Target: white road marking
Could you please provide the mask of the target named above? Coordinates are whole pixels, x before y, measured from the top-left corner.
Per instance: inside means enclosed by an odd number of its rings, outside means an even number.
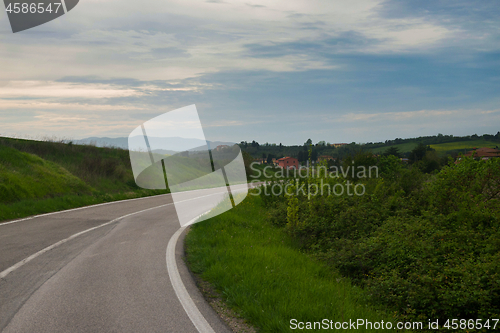
[[[113,223],[117,221],[126,217],[147,211],[166,206],[174,204],[170,203],[135,212],[125,215],[95,227],[76,233],[69,237],[55,243],[33,254],[1,272],[0,273],[0,279],[5,278],[8,274],[21,267],[32,260],[52,249],[68,241],[86,233],[91,231]]]
[[[41,217],[43,217],[63,213],[80,210],[101,206],[119,203],[126,201],[130,201],[141,200],[162,196],[171,195],[171,193],[166,193],[168,194],[163,194],[159,195],[142,197],[138,198],[128,199],[121,200],[108,202],[87,206],[80,207],[71,209],[54,212],[37,215],[12,221],[6,222],[0,222],[0,227],[2,226],[20,222],[30,220]],[[210,189],[202,189],[186,191],[187,192],[191,192],[211,190]],[[254,184],[248,182],[249,188],[254,187]]]
[[[215,333],[214,331],[194,303],[186,289],[179,274],[175,258],[175,247],[179,236],[187,226],[185,226],[176,231],[169,241],[167,246],[166,257],[167,268],[173,288],[178,298],[191,321],[200,333]],[[1,272],[0,273],[0,279],[2,279],[12,272],[41,255],[70,240],[91,231],[113,223],[127,217],[154,209],[175,204],[173,203],[166,204],[127,214],[98,226],[79,232],[67,238],[57,242],[33,254]],[[38,217],[46,216],[60,213],[73,211],[120,202],[121,201],[114,201],[95,205],[39,215],[19,220],[8,222],[0,225],[4,225],[29,220]],[[226,192],[218,192],[202,196],[177,202],[189,201]],[[202,214],[193,219],[188,225],[192,224],[197,219],[204,214]],[[152,197],[142,197],[144,198],[127,199],[130,200],[136,200],[150,198]]]
[[[122,216],[100,225],[77,233],[67,238],[57,242],[39,251],[24,259],[12,266],[1,272],[0,273],[0,279],[4,278],[10,273],[15,270],[32,260],[39,256],[56,247],[68,241],[88,232],[110,224],[115,222],[126,217],[148,211],[154,209],[171,205],[175,203],[169,203],[162,205],[156,206],[151,208],[135,212]],[[198,197],[184,200],[179,202],[194,200],[208,196],[222,193],[224,192],[219,192],[215,193],[212,193],[208,195]],[[52,214],[61,213],[62,212],[58,212],[35,216],[36,217],[46,216]],[[66,212],[91,207],[91,206],[64,211]],[[23,221],[23,220],[9,222],[11,223]],[[142,199],[143,198],[129,199],[132,200]]]
[[[93,205],[80,207],[71,209],[54,212],[44,214],[36,215],[29,217],[17,220],[6,222],[0,222],[0,227],[6,225],[14,223],[16,223],[33,219],[40,217],[50,216],[51,215],[63,213],[91,208],[101,206],[112,204],[119,203],[126,201],[131,201],[147,199],[149,198],[161,196],[170,195],[170,193],[166,194],[164,194],[152,196],[143,197],[139,198],[127,199],[109,202],[102,203]]]
[[[215,333],[215,332],[198,309],[188,292],[183,283],[178,270],[175,257],[175,248],[180,234],[185,230],[187,226],[185,226],[176,231],[169,241],[166,252],[166,261],[168,273],[170,277],[170,280],[176,295],[193,324],[200,333]]]

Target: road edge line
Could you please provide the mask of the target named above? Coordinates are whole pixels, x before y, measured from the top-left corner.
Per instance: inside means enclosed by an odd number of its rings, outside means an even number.
[[[41,255],[55,248],[60,245],[65,243],[77,237],[86,233],[102,227],[109,225],[122,219],[127,217],[147,211],[158,208],[174,204],[172,203],[166,204],[127,214],[100,225],[87,229],[72,235],[49,246],[33,254],[1,272],[0,273],[0,279],[4,279],[7,275],[19,268]]]
[[[91,208],[101,206],[118,203],[121,203],[125,201],[132,201],[145,199],[162,196],[169,195],[172,193],[165,193],[167,194],[162,194],[150,196],[141,197],[107,202],[91,205],[74,208],[69,209],[47,213],[36,215],[16,220],[3,222],[0,221],[0,227],[2,226],[20,222],[42,217],[63,213]]]
[[[176,295],[185,311],[193,324],[200,333],[215,333],[215,332],[197,307],[189,294],[180,276],[176,261],[175,250],[178,239],[181,234],[189,225],[179,228],[170,239],[166,251],[166,261],[168,274],[173,288]],[[194,220],[199,219],[197,218],[193,219]]]

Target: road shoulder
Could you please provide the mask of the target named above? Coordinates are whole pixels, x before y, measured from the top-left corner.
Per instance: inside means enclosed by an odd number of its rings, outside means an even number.
[[[176,260],[179,272],[188,292],[201,313],[216,332],[256,333],[257,331],[227,306],[220,295],[211,284],[192,272],[188,267],[185,261],[185,254],[184,239],[190,228],[188,227],[180,236],[176,246]]]

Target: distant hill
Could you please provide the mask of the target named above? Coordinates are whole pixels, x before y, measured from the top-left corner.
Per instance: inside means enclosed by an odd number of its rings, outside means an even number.
[[[486,147],[493,148],[500,146],[500,142],[495,142],[482,139],[466,141],[459,141],[443,143],[435,144],[429,144],[429,146],[439,152],[447,153],[456,152],[461,152],[463,153],[474,148]],[[371,149],[374,154],[380,154],[386,151],[388,148],[393,147],[398,148],[400,153],[408,153],[416,147],[419,143],[413,142],[398,144],[388,145]]]
[[[494,148],[500,145],[500,131],[496,135],[488,134],[484,134],[480,136],[475,134],[473,135],[460,137],[451,135],[445,135],[439,134],[434,136],[430,136],[414,138],[409,138],[405,139],[397,138],[393,140],[387,140],[384,142],[369,143],[362,145],[364,150],[368,150],[376,154],[382,153],[392,146],[399,149],[400,153],[408,153],[419,144],[424,144],[429,146],[439,152],[446,153],[457,153],[464,152],[473,148],[487,147]]]
[[[163,138],[151,137],[149,139],[150,143],[157,147],[161,147],[161,149],[154,149],[153,152],[172,155],[178,152],[189,150],[197,151],[198,150],[206,149],[206,141],[195,139],[189,139],[177,137],[171,137]],[[109,147],[125,149],[129,150],[129,137],[123,137],[113,138],[105,137],[91,137],[72,141],[75,144],[83,144],[87,145],[90,144],[99,147]],[[208,141],[211,149],[213,149],[220,145],[227,145],[231,146],[235,144],[231,142],[213,141]],[[138,136],[136,137],[132,137],[132,149],[142,146],[142,136]]]

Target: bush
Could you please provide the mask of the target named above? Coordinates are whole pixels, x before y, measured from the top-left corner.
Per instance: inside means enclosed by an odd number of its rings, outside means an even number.
[[[316,196],[309,199],[305,196],[297,196],[298,220],[293,225],[287,224],[286,229],[304,250],[334,267],[342,274],[367,290],[373,303],[387,305],[409,320],[425,320],[431,318],[439,318],[442,325],[447,318],[498,318],[500,313],[500,159],[477,161],[471,158],[463,159],[457,164],[451,163],[434,175],[424,174],[416,164],[410,169],[402,168],[392,156],[379,159],[383,178],[365,182],[370,189],[365,196]],[[269,215],[274,224],[283,226],[287,208],[282,199],[267,198],[267,205],[272,208]]]

